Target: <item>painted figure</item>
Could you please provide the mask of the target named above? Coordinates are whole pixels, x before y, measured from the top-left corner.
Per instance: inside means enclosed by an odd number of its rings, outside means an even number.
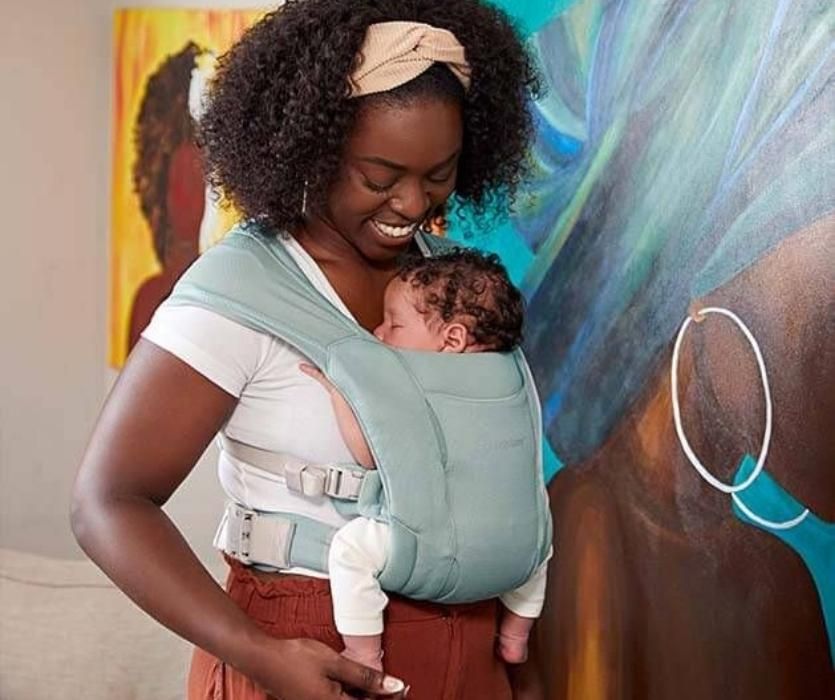
[[[134,298],[129,327],[129,350],[133,347],[159,304],[170,292],[175,282],[198,255],[201,226],[204,213],[205,186],[199,153],[194,140],[194,124],[189,109],[189,95],[192,77],[203,50],[190,41],[180,52],[167,58],[148,80],[135,130],[136,157],[133,173],[135,191],[140,201],[142,212],[151,230],[154,250],[161,269],[141,285]]]

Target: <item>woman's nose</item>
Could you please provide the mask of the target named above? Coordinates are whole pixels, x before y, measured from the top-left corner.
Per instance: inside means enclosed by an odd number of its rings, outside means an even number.
[[[428,193],[420,180],[413,183],[406,183],[405,181],[392,198],[390,202],[391,208],[398,214],[411,222],[418,222],[423,220],[427,215],[431,207],[431,200]]]

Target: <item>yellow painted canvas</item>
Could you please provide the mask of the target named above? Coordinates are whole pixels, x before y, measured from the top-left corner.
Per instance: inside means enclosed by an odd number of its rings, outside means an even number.
[[[202,250],[215,241],[235,222],[235,213],[221,207],[205,186],[194,140],[194,117],[199,115],[203,93],[217,57],[227,50],[266,11],[257,9],[243,10],[128,9],[117,11],[114,18],[114,87],[109,329],[109,365],[119,368],[159,302],[167,295],[173,281]]]

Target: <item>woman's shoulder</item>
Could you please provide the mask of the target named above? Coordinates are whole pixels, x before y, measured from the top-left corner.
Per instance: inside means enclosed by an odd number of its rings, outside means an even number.
[[[179,331],[186,335],[197,335],[208,336],[213,333],[220,335],[223,342],[251,342],[256,338],[268,336],[214,310],[195,304],[172,303],[171,300],[165,300],[156,310],[148,326],[143,333],[143,337],[155,335],[159,332],[170,332]]]
[[[289,349],[285,342],[270,335],[248,327],[215,311],[194,305],[171,304],[164,302],[156,311],[150,323],[142,333],[142,337],[174,355],[229,393],[239,396],[247,384],[266,366],[275,368],[279,360],[288,354]]]

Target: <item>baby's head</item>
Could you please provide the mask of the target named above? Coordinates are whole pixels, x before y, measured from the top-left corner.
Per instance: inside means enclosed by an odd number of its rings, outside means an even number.
[[[417,257],[408,261],[386,288],[384,299],[384,320],[373,332],[376,337],[387,344],[404,349],[449,352],[509,351],[521,342],[523,321],[523,297],[510,281],[506,271],[496,255],[479,253],[471,250],[456,249],[449,253],[430,258]]]

